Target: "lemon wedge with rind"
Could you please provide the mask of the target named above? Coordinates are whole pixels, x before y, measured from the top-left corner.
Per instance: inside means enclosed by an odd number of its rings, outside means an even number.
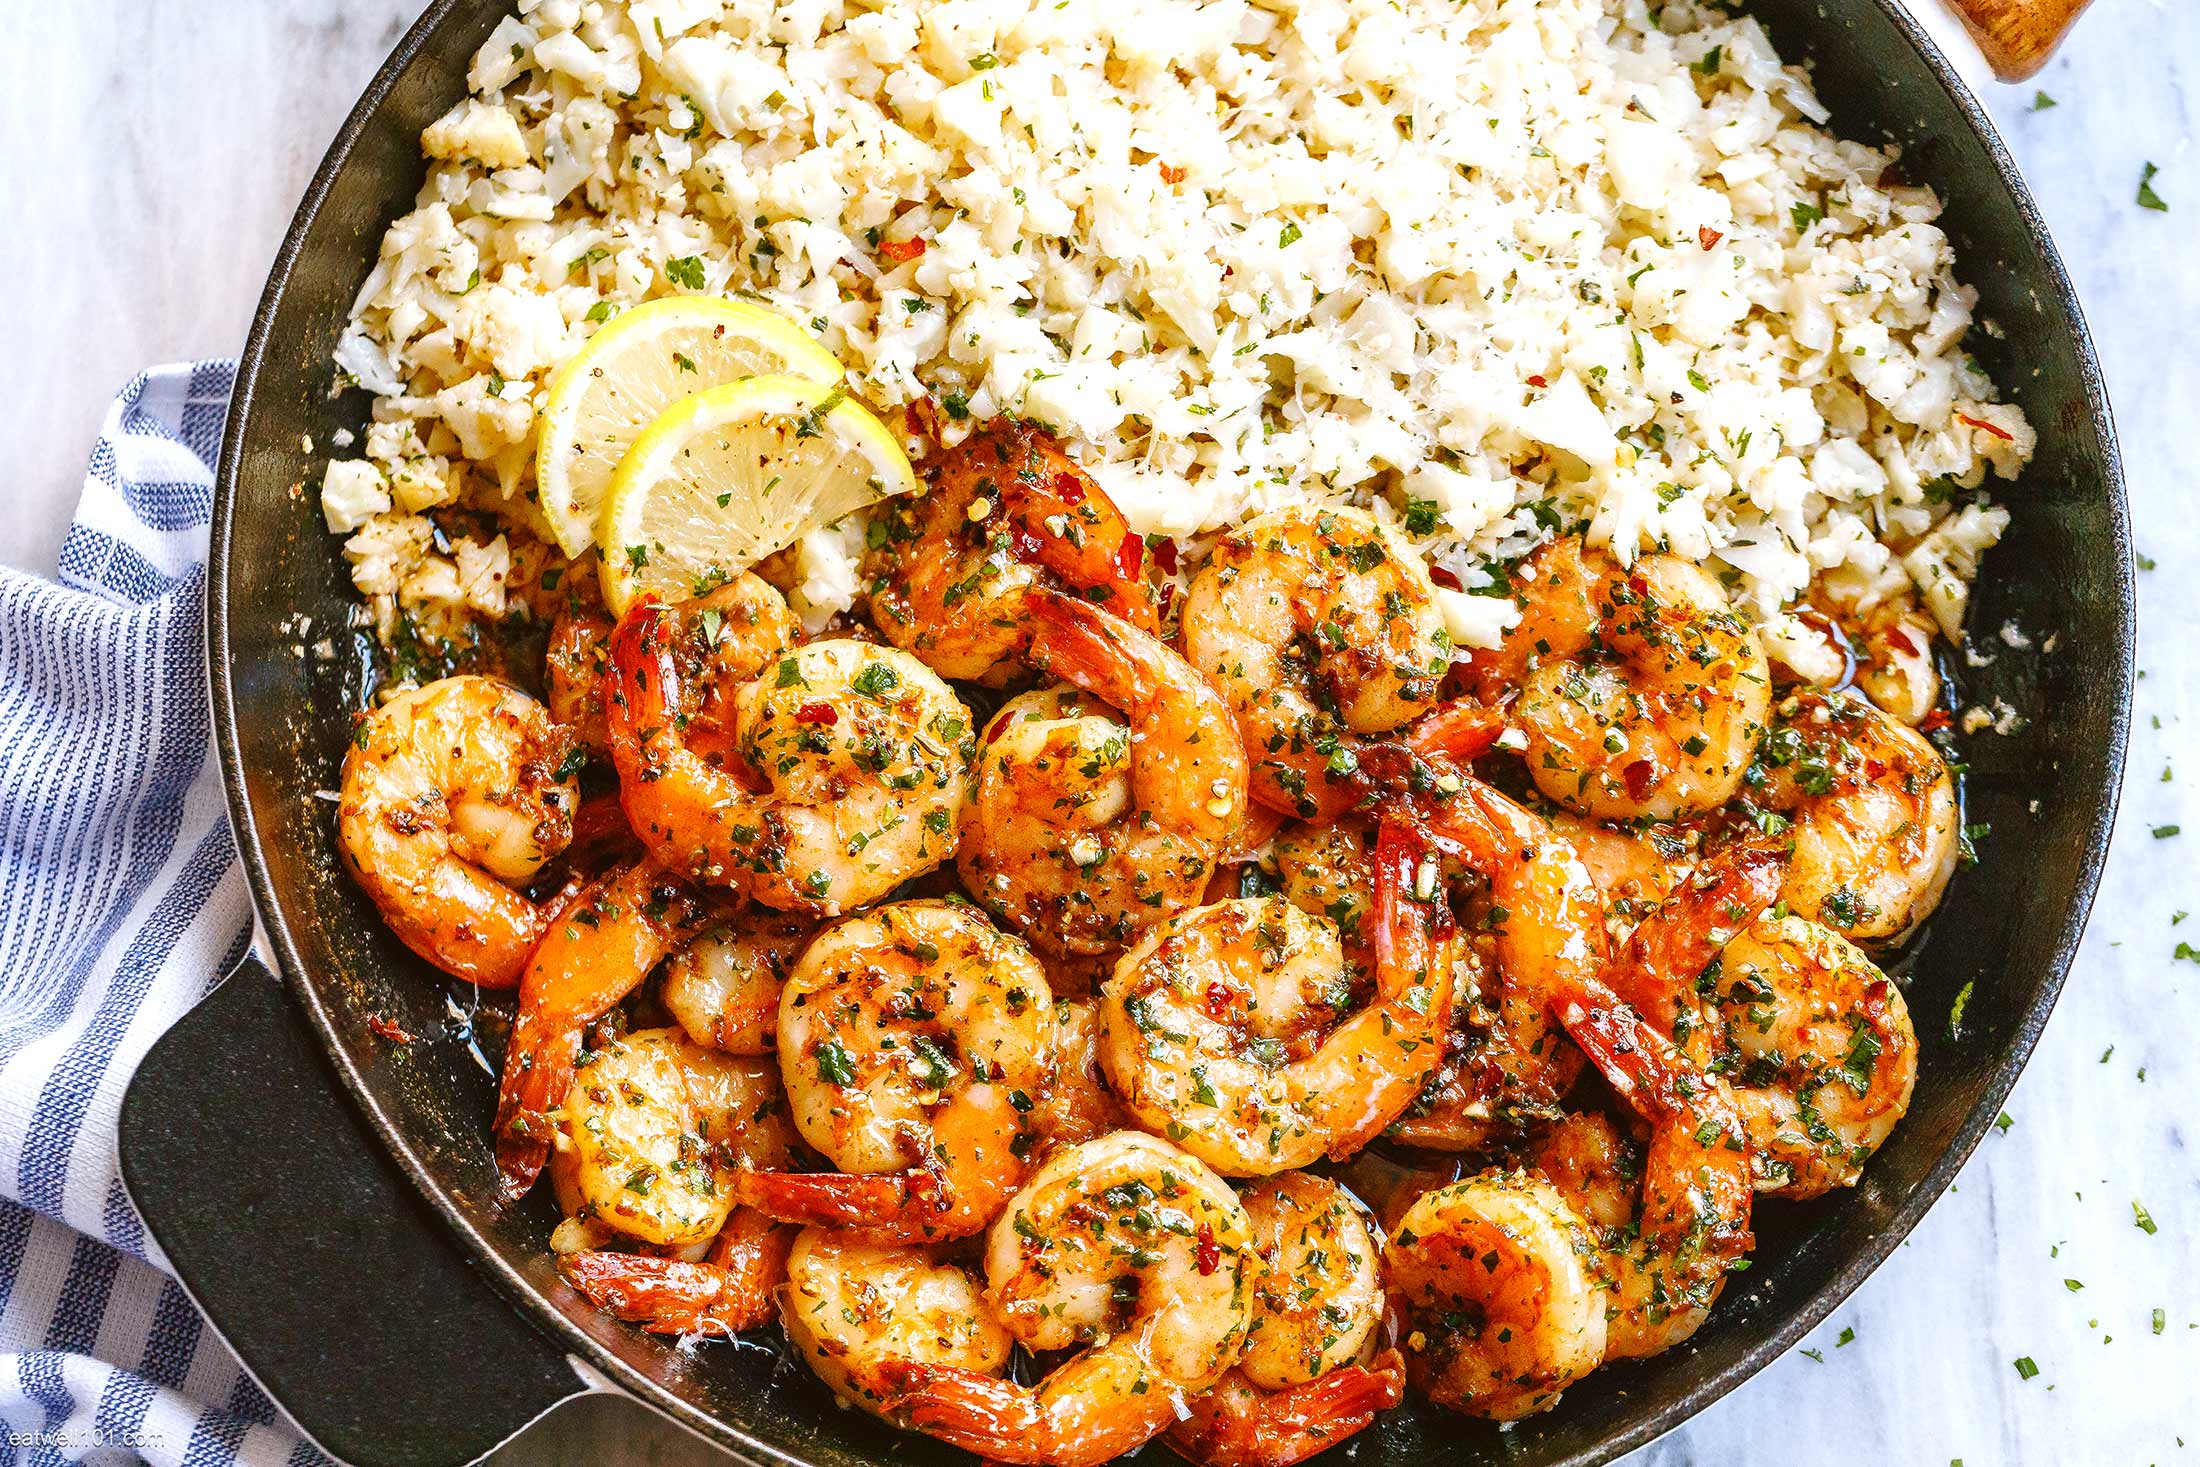
[[[678,601],[705,593],[816,529],[881,499],[917,489],[917,474],[891,431],[840,387],[784,375],[767,375],[712,388],[676,402],[636,439],[613,478],[601,520],[601,571],[605,600],[618,615],[645,591]]]
[[[536,469],[541,508],[563,552],[576,557],[594,545],[602,508],[619,464],[642,433],[677,401],[701,390],[759,375],[787,374],[825,382],[840,381],[842,365],[800,327],[781,314],[751,302],[703,296],[678,296],[647,302],[613,317],[549,380],[538,426]]]

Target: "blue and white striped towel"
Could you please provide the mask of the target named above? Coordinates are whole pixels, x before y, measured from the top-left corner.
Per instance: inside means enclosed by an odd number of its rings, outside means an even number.
[[[205,362],[154,369],[134,380],[111,406],[94,447],[77,515],[60,555],[59,585],[0,568],[0,1423],[0,1463],[271,1464],[324,1462],[280,1416],[174,1282],[121,1188],[115,1124],[122,1094],[144,1051],[243,953],[251,918],[209,736],[202,629],[213,471],[234,374],[232,362]]]

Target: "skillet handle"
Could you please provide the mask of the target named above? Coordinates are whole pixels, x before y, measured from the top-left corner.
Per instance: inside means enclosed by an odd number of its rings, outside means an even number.
[[[1947,0],[1977,42],[1997,77],[2004,82],[2020,82],[2039,72],[2091,0]]]
[[[268,967],[249,954],[228,978],[151,1047],[125,1094],[119,1121],[122,1171],[129,1194],[184,1286],[252,1374],[318,1446],[356,1467],[450,1467],[480,1458],[549,1409],[590,1389],[561,1350],[521,1319],[470,1266],[346,1099],[303,1018]]]

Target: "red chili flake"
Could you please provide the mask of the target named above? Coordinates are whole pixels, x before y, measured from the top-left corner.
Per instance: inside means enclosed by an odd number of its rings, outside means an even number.
[[[1160,620],[1166,624],[1177,597],[1177,585],[1172,581],[1162,584],[1158,612]]]
[[[1920,725],[1927,732],[1935,731],[1949,727],[1953,721],[1951,714],[1945,708],[1934,708],[1927,713]]]
[[[1439,587],[1456,591],[1463,590],[1463,584],[1455,573],[1441,566],[1432,566],[1429,571],[1430,580]]]
[[[1703,251],[1708,252],[1712,250],[1724,236],[1720,232],[1712,229],[1708,226],[1699,227],[1698,236],[1698,241]]]
[[[1064,505],[1074,506],[1082,503],[1086,496],[1085,486],[1080,476],[1071,472],[1065,471],[1056,475],[1052,485],[1056,495]]]
[[[1963,423],[1985,432],[2002,441],[2013,441],[2013,435],[2007,431],[1992,423],[1980,420],[1959,412],[1954,415]]]
[[[365,1021],[370,1030],[382,1038],[394,1043],[409,1044],[416,1041],[416,1037],[389,1019],[379,1014],[369,1014]]]
[[[1120,579],[1131,582],[1139,577],[1143,564],[1144,556],[1144,539],[1139,535],[1130,532],[1123,537],[1115,558]]]
[[[1547,388],[1549,384],[1546,378],[1541,375],[1531,375],[1526,379],[1529,385],[1539,389]]]
[[[1210,982],[1205,993],[1205,1002],[1210,1015],[1219,1015],[1228,1013],[1232,1006],[1232,994],[1228,986],[1220,982]]]
[[[828,703],[820,702],[810,702],[802,705],[796,710],[795,719],[798,724],[832,726],[837,724],[838,717],[836,709]]]
[[[1898,626],[1887,629],[1886,639],[1899,650],[1910,655],[1917,655],[1920,650],[1905,629]]]
[[[1021,561],[1027,563],[1036,562],[1043,548],[1043,543],[1037,534],[1019,520],[1012,525],[1009,538],[1011,551]]]
[[[1877,759],[1870,759],[1865,761],[1864,767],[1868,779],[1874,781],[1883,778],[1887,771],[1887,767],[1884,761]]]
[[[1649,760],[1634,760],[1622,770],[1624,782],[1631,798],[1639,802],[1646,797],[1655,776],[1655,771]]]
[[[1152,542],[1150,546],[1153,552],[1156,563],[1165,575],[1175,575],[1179,568],[1179,547],[1173,538],[1162,537]]]
[[[1212,1275],[1219,1265],[1221,1251],[1210,1225],[1203,1223],[1198,1228],[1196,1238],[1195,1261],[1198,1273],[1203,1276]]]
[[[1182,182],[1187,175],[1184,169],[1160,162],[1159,167],[1160,175],[1165,183],[1172,185]]]
[[[898,262],[907,262],[923,255],[927,247],[927,241],[921,236],[914,236],[905,240],[881,242],[877,252],[886,258]]]

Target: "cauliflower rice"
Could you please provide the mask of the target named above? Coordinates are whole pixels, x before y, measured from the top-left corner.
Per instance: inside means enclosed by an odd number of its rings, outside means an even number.
[[[321,503],[383,638],[504,614],[508,596],[553,559],[531,501],[535,412],[546,377],[617,309],[682,291],[750,296],[808,323],[879,410],[931,397],[954,423],[1014,413],[1054,427],[1141,531],[1188,542],[1267,508],[1316,496],[1374,503],[1461,589],[1440,592],[1455,641],[1487,646],[1517,614],[1507,598],[1474,594],[1556,525],[1576,525],[1623,559],[1655,547],[1713,566],[1794,667],[1810,654],[1792,610],[1807,592],[1858,610],[1914,594],[1954,641],[1979,559],[2008,522],[1979,487],[2026,465],[2035,433],[1962,350],[1975,295],[1957,281],[1935,194],[1894,177],[1890,152],[1835,139],[1802,71],[1783,67],[1755,20],[1680,0],[523,0],[472,58],[469,95],[423,135],[431,171],[414,209],[389,227],[336,354],[342,380],[375,395],[365,439],[327,467]],[[796,553],[797,600],[814,622],[854,601],[860,525],[813,532]]]

